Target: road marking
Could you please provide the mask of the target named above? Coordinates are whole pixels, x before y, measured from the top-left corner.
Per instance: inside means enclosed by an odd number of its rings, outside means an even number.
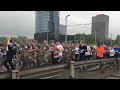
[[[99,67],[94,68],[88,69],[86,70],[89,71],[99,69]]]
[[[47,77],[41,78],[39,79],[47,79],[55,77],[62,75],[60,74],[56,75]]]

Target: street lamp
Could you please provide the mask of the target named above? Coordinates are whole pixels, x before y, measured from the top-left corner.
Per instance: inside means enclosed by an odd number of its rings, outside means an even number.
[[[111,47],[112,45],[112,33],[110,33],[111,35]]]
[[[65,18],[66,26],[66,31],[65,40],[67,44],[67,19],[70,15],[71,14],[67,15]]]
[[[49,39],[48,35],[48,31],[47,34],[47,43],[48,41],[48,37]]]

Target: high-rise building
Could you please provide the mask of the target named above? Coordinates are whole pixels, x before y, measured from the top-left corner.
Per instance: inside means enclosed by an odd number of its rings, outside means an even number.
[[[52,34],[54,35],[54,39],[58,40],[59,30],[59,20],[60,12],[58,11],[36,11],[36,16],[35,31],[35,35],[37,34],[38,37],[38,34],[40,35],[44,33],[45,35],[46,33],[46,38],[47,40],[47,35]],[[36,36],[34,36],[35,40],[37,37]]]
[[[92,17],[92,35],[95,35],[96,33],[96,37],[103,41],[108,39],[109,31],[109,16],[103,14],[99,14],[99,15]]]
[[[59,34],[61,35],[65,35],[66,33],[66,25],[64,25],[60,24],[59,27]]]

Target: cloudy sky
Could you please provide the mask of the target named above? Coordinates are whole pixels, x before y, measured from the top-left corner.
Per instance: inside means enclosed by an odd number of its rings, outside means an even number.
[[[29,38],[33,38],[35,31],[35,12],[33,11],[0,11],[0,36],[16,36],[23,35],[29,37]],[[113,33],[113,37],[114,39],[116,35],[120,33],[120,11],[61,11],[60,18],[60,23],[65,24],[65,16],[69,14],[71,15],[68,18],[68,23],[69,25],[80,24],[91,23],[92,17],[93,16],[97,15],[98,14],[105,14],[110,16],[110,22],[109,29],[109,33]],[[68,26],[68,34],[83,33],[90,34],[91,32],[91,25],[86,26],[82,25],[77,25],[79,26]]]

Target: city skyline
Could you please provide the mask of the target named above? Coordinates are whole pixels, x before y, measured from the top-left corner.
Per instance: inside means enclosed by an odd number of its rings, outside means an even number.
[[[91,31],[92,35],[96,35],[96,37],[103,41],[106,40],[110,39],[108,38],[109,32],[109,16],[104,14],[102,14],[92,17],[92,27]]]
[[[35,11],[0,11],[0,36],[17,36],[21,35],[26,36],[30,38],[33,38],[34,37],[35,29]],[[120,27],[119,24],[120,20],[119,15],[120,17],[120,11],[61,11],[60,14],[60,19],[61,21],[59,22],[64,24],[65,21],[64,20],[66,15],[70,14],[70,17],[68,19],[68,23],[69,25],[74,24],[72,25],[77,24],[91,23],[92,17],[92,16],[96,16],[98,14],[105,14],[109,16],[110,16],[110,20],[109,31],[111,33],[113,33],[113,38],[115,38],[118,33],[119,35],[120,31]],[[89,25],[88,27],[80,26],[74,26],[68,27],[69,34],[82,33],[90,34],[91,32],[91,26]]]
[[[59,36],[59,18],[60,14],[59,11],[36,11],[35,19],[36,17],[35,22],[35,32],[34,39],[39,40],[40,40],[44,38],[44,36],[48,36],[48,34],[52,35],[53,37],[53,38],[50,39],[52,39],[55,38],[54,39],[58,40]],[[46,40],[49,40],[50,38],[48,38],[46,37]],[[47,35],[44,35],[45,34]]]

